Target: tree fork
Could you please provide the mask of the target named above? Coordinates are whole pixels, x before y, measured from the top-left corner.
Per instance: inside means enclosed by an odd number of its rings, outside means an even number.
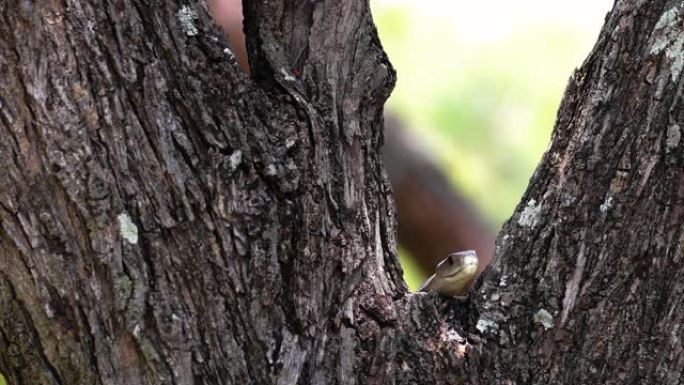
[[[394,72],[379,44],[366,1],[250,1],[244,9],[253,80],[244,77],[202,2],[84,2],[1,3],[0,43],[0,175],[0,369],[12,384],[129,384],[530,383],[677,383],[682,378],[682,281],[684,171],[681,140],[682,5],[677,2],[616,2],[592,55],[570,80],[550,145],[520,205],[499,236],[497,258],[467,300],[407,293],[396,257],[394,212],[380,157],[382,106],[394,83]]]

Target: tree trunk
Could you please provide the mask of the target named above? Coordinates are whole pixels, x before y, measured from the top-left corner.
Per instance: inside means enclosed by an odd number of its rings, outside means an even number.
[[[64,2],[1,2],[0,18],[0,190],[0,369],[12,384],[458,384],[635,383],[674,384],[681,382],[684,282],[676,279],[684,273],[684,173],[680,123],[684,34],[684,7],[678,2],[616,2],[594,51],[569,84],[550,146],[515,214],[504,228],[498,242],[498,257],[467,300],[407,293],[396,258],[394,213],[379,151],[382,141],[382,106],[394,82],[394,72],[382,51],[365,1],[245,1],[246,28],[253,79],[244,77],[202,3],[71,0]]]

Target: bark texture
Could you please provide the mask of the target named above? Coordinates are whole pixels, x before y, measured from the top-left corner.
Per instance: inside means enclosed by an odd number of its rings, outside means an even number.
[[[379,351],[373,341],[362,344],[353,328],[367,319],[369,336],[376,332],[385,307],[405,291],[394,249],[394,225],[388,188],[381,165],[382,106],[394,82],[394,73],[380,46],[366,2],[250,2],[246,14],[254,81],[245,78],[203,3],[172,1],[107,1],[25,2],[3,1],[0,26],[1,180],[0,287],[0,369],[12,384],[241,384],[348,383],[376,363],[372,354],[354,354]]]
[[[684,6],[678,1],[617,1],[592,55],[570,81],[550,146],[520,206],[498,239],[498,257],[468,300],[407,293],[396,258],[394,213],[381,161],[382,106],[394,82],[394,72],[382,51],[365,1],[250,1],[245,4],[246,32],[253,78],[246,80],[202,2],[68,0],[64,2],[0,2],[0,302],[0,369],[12,384],[415,384],[678,383],[682,381],[684,270],[684,167],[680,125],[684,34]]]

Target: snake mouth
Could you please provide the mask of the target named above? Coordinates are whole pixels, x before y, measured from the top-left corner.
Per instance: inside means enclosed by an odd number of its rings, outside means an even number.
[[[447,275],[443,275],[440,277],[447,278],[451,278],[456,276],[460,274],[464,269],[464,267],[462,267],[460,268],[451,274]]]

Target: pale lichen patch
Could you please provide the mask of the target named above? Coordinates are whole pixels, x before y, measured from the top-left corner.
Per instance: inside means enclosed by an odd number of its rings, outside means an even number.
[[[281,72],[283,75],[285,80],[288,81],[294,81],[297,79],[289,73],[286,69],[282,68],[281,67]]]
[[[469,345],[465,339],[459,333],[452,329],[448,329],[442,328],[440,337],[444,341],[447,346],[451,347],[458,358],[464,358],[467,353]]]
[[[667,51],[668,58],[672,59],[672,65],[671,78],[674,82],[677,78],[678,79],[684,68],[684,36],[680,36],[677,40],[675,45]]]
[[[676,21],[680,5],[677,5],[665,12],[661,17],[656,24],[654,28],[655,31],[662,29],[669,25],[673,24]]]
[[[230,156],[230,167],[232,171],[236,170],[241,163],[242,161],[242,152],[239,150],[234,151]]]
[[[495,332],[499,329],[499,326],[495,321],[482,318],[481,318],[477,321],[476,326],[476,328],[483,334],[488,331]]]
[[[613,197],[609,196],[607,196],[603,203],[600,206],[600,211],[605,214],[607,212],[612,208],[613,204]]]
[[[508,284],[508,276],[506,275],[502,275],[499,282],[499,287],[506,287]]]
[[[461,337],[459,333],[452,329],[442,329],[442,331],[441,338],[449,342],[459,342],[459,343],[463,341],[463,337]]]
[[[285,145],[287,149],[291,149],[296,143],[296,138],[292,137],[290,138],[289,138],[285,141]]]
[[[44,305],[44,309],[47,317],[50,319],[54,318],[54,311],[51,306],[47,303]]]
[[[125,213],[120,213],[117,218],[119,225],[119,230],[122,237],[127,241],[132,244],[137,244],[138,240],[138,230],[136,225],[132,221],[130,217]]]
[[[553,326],[553,317],[548,311],[544,309],[540,309],[534,316],[533,319],[534,323],[541,324],[544,328],[546,330],[551,329]]]
[[[269,164],[265,169],[266,175],[271,176],[276,176],[278,173],[277,167],[273,164]]]
[[[681,130],[680,126],[675,124],[669,127],[667,131],[666,142],[666,152],[670,152],[678,146],[681,139]]]
[[[538,222],[542,207],[542,203],[537,204],[536,199],[531,199],[527,204],[523,211],[520,215],[517,222],[519,226],[533,228]]]
[[[657,55],[664,51],[667,59],[669,59],[670,67],[670,73],[672,81],[676,81],[684,68],[684,32],[680,18],[682,7],[679,3],[664,13],[654,27],[650,54]]]
[[[195,24],[195,20],[198,19],[198,15],[189,5],[185,5],[178,11],[177,16],[180,22],[184,32],[188,36],[194,36],[198,35],[199,31]]]

